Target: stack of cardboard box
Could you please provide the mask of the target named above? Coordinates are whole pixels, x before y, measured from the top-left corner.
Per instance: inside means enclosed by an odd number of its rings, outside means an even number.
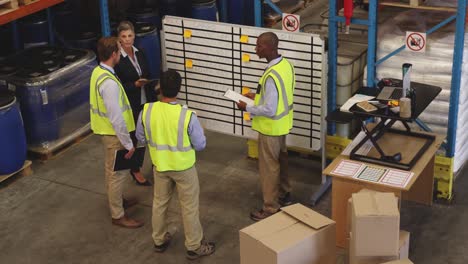
[[[379,264],[390,261],[397,260],[404,260],[408,261],[409,249],[409,232],[404,231],[400,231],[400,216],[398,208],[399,200],[393,193],[384,193],[367,190],[362,190],[361,192],[353,194],[348,204],[348,223],[349,239],[349,264]]]

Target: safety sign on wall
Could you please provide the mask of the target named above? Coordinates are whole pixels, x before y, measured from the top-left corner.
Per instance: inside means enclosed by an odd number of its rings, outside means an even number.
[[[414,32],[407,31],[405,40],[406,50],[414,52],[425,52],[427,43],[426,40],[426,33]]]
[[[300,16],[298,15],[283,13],[282,16],[282,28],[284,31],[293,32],[298,32],[300,27]]]

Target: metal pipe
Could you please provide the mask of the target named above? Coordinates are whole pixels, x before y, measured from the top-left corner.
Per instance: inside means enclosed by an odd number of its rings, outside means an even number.
[[[254,0],[254,6],[255,22],[255,26],[258,27],[262,27],[262,0]]]
[[[446,153],[446,157],[454,157],[455,153],[456,145],[457,124],[459,100],[460,88],[461,73],[461,69],[463,58],[465,31],[466,4],[466,0],[458,0],[456,24],[455,43],[453,58],[452,76],[451,87],[449,113],[447,137],[447,141],[448,145]]]
[[[367,87],[374,87],[375,83],[375,74],[376,66],[375,68],[376,53],[377,31],[377,0],[370,0],[369,2],[368,21],[369,19],[368,32],[368,41],[367,64]]]
[[[109,36],[111,35],[109,18],[108,7],[108,1],[106,0],[100,0],[100,9],[101,27],[102,35],[105,36]]]
[[[54,35],[53,24],[53,18],[50,7],[49,9],[48,7],[46,10],[48,24],[49,40],[49,45],[54,45],[55,43]]]
[[[337,74],[337,52],[338,44],[337,46],[338,33],[336,16],[337,16],[336,4],[336,0],[329,0],[329,17],[328,40],[328,88],[328,94],[327,113],[331,113],[335,110],[336,106],[336,96]],[[328,134],[333,135],[336,133],[336,125],[331,121],[328,125]]]

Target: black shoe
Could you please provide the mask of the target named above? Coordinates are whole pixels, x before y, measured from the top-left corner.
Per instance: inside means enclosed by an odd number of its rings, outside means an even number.
[[[290,205],[293,203],[291,198],[291,194],[289,192],[284,195],[284,196],[279,198],[278,201],[279,203],[282,207]]]
[[[259,209],[261,210],[253,211],[250,214],[250,218],[255,221],[259,221],[264,219],[280,211],[278,210],[277,212],[273,213],[268,212],[263,210],[264,209]]]
[[[159,245],[156,245],[155,243],[154,248],[155,252],[162,253],[167,249],[172,239],[172,235],[168,232],[167,231],[164,237],[165,242],[163,244]]]
[[[139,182],[136,177],[132,171],[130,171],[130,173],[133,179],[137,185],[144,186],[150,186],[152,185],[149,181],[145,179],[145,181],[143,182]]]

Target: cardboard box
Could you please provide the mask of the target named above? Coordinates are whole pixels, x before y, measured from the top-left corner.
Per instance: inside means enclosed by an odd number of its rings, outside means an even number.
[[[399,234],[400,237],[399,242],[399,256],[388,256],[358,257],[355,253],[353,249],[353,243],[355,243],[352,238],[350,238],[351,242],[350,243],[349,260],[349,264],[380,264],[387,261],[399,260],[403,260],[408,259],[409,251],[409,243],[410,233],[406,231],[401,230]],[[352,234],[349,236],[352,237]]]
[[[336,264],[336,259],[335,222],[327,217],[323,216],[300,204],[296,204],[281,208],[282,211],[239,231],[240,239],[240,264],[287,264],[291,263],[300,264]]]
[[[353,245],[356,256],[397,256],[399,248],[399,237],[400,217],[397,205],[397,199],[393,193],[369,192],[352,193],[352,219],[351,232],[353,233],[355,242]]]
[[[352,213],[352,198],[350,198],[348,199],[347,210],[347,216],[346,220],[347,220],[346,230],[347,238],[349,239],[349,234],[351,231]],[[363,189],[358,192],[358,193],[362,193],[366,192],[377,193],[377,191],[375,191],[368,189]],[[397,206],[399,210],[400,208],[400,199],[397,197],[395,197],[397,201]],[[349,241],[348,239],[348,244],[347,242],[346,248],[349,248]]]
[[[405,260],[398,260],[389,262],[381,263],[384,264],[413,264],[413,262],[408,259],[403,259]]]

